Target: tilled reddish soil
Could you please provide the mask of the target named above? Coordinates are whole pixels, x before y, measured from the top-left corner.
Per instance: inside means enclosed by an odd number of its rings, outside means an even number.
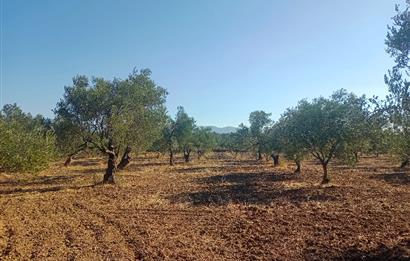
[[[165,159],[147,155],[134,161],[127,170],[118,174],[118,185],[98,185],[104,171],[104,162],[96,158],[76,160],[68,169],[58,164],[36,176],[17,174],[0,174],[0,260],[9,260],[254,260],[410,260],[410,176],[407,171],[396,171],[388,159],[365,158],[354,168],[334,164],[330,169],[333,179],[329,186],[320,186],[320,168],[313,162],[306,163],[301,177],[292,175],[292,165],[275,168],[268,162],[259,163],[249,158],[234,158],[228,155],[217,155],[187,164],[181,162],[171,168]]]

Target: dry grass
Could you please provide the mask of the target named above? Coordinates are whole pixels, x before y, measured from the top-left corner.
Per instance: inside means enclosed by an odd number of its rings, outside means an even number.
[[[141,157],[132,163],[127,170],[119,173],[117,186],[96,184],[102,177],[104,162],[96,158],[79,160],[67,169],[57,165],[37,176],[0,174],[0,260],[133,260],[137,259],[152,260],[359,260],[410,260],[410,175],[406,172],[396,172],[388,160],[365,158],[354,170],[341,165],[332,166],[331,171],[333,178],[331,185],[319,186],[320,168],[312,162],[304,165],[304,173],[298,178],[293,175],[290,167],[282,166],[276,169],[268,162],[258,163],[249,158],[235,159],[229,156],[214,155],[210,158],[188,164],[179,163],[172,167],[166,165],[167,159],[147,156]]]

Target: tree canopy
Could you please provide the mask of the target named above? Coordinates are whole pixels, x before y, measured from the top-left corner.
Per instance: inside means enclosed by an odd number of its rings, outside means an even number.
[[[80,76],[74,77],[72,86],[66,86],[64,95],[54,110],[56,117],[55,123],[59,132],[61,146],[86,148],[95,149],[103,153],[109,149],[110,145],[114,146],[116,155],[123,154],[120,166],[124,167],[129,159],[130,147],[135,151],[141,151],[149,147],[158,137],[165,122],[166,116],[165,100],[167,93],[165,89],[155,84],[151,77],[150,69],[140,70],[134,70],[126,80],[115,79],[111,81],[100,78],[94,78],[90,81],[86,76]]]
[[[397,4],[396,9],[397,14],[393,17],[393,25],[388,26],[388,31],[386,39],[387,51],[394,59],[395,64],[385,77],[385,81],[389,89],[389,94],[387,97],[387,108],[392,126],[398,141],[393,143],[393,151],[399,156],[402,161],[402,166],[408,165],[410,154],[410,94],[409,90],[410,84],[409,80],[410,72],[409,56],[410,50],[410,1],[406,1],[407,5],[402,11]]]

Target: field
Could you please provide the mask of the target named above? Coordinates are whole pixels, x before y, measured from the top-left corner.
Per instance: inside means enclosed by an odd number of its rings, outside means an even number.
[[[332,182],[325,186],[318,185],[321,179],[321,167],[311,160],[302,166],[304,172],[298,177],[292,173],[293,165],[284,163],[276,169],[270,162],[257,162],[248,156],[234,157],[229,154],[211,154],[206,159],[194,160],[189,164],[182,163],[182,159],[174,166],[168,166],[166,157],[158,158],[154,155],[142,155],[135,159],[127,169],[118,173],[117,185],[99,185],[105,166],[104,159],[94,158],[83,158],[75,160],[69,168],[63,168],[60,163],[35,176],[19,174],[0,174],[0,260],[11,260],[231,260],[410,260],[410,177],[407,172],[395,169],[393,163],[386,158],[363,158],[354,169],[341,164],[333,164],[330,168]]]

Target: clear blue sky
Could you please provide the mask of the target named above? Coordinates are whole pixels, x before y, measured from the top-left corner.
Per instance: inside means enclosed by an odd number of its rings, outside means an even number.
[[[2,4],[1,16],[2,26],[2,104],[15,102],[26,111],[53,117],[52,110],[63,93],[63,87],[70,84],[73,76],[79,74],[103,77],[109,79],[116,77],[125,78],[134,67],[152,69],[154,81],[169,91],[167,106],[173,116],[178,105],[182,105],[197,121],[199,125],[235,126],[242,122],[246,122],[251,111],[260,109],[273,113],[272,118],[276,120],[286,108],[295,105],[299,99],[330,95],[335,90],[341,88],[360,94],[385,96],[387,92],[382,76],[392,64],[392,60],[385,52],[384,39],[394,11],[394,4],[405,2],[401,0],[346,0],[340,1],[318,0],[209,0],[202,1],[180,0],[171,1],[167,0],[140,1],[134,0],[67,0],[63,1],[43,0],[30,1],[16,0],[0,0]]]

